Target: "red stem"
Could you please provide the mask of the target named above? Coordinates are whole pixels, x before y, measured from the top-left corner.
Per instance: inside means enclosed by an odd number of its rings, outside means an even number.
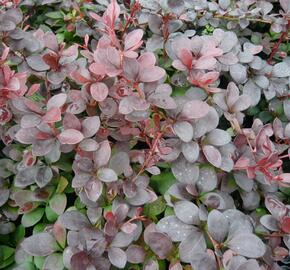
[[[272,62],[272,60],[275,55],[277,52],[281,43],[282,43],[284,39],[287,35],[288,31],[290,27],[290,20],[288,20],[288,25],[287,23],[286,29],[281,35],[279,39],[274,45],[272,49],[272,51],[267,61],[270,65]]]

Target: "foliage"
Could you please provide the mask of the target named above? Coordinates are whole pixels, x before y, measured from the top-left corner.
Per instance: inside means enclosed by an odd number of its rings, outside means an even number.
[[[0,134],[1,142],[0,165],[0,269],[66,269],[81,270],[86,269],[107,270],[111,269],[176,270],[270,270],[289,269],[290,229],[289,197],[290,193],[290,67],[289,48],[290,0],[217,0],[138,0],[134,1],[100,0],[0,0]]]

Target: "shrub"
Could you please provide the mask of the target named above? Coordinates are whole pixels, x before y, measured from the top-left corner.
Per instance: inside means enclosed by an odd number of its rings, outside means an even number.
[[[69,269],[80,270],[87,269],[106,270],[110,269],[177,270],[244,270],[289,269],[290,227],[290,174],[289,170],[290,142],[290,59],[287,55],[289,48],[290,0],[271,1],[257,0],[235,1],[231,0],[138,0],[134,1],[80,0],[2,0],[0,10],[0,135],[1,139],[0,168],[0,269]]]

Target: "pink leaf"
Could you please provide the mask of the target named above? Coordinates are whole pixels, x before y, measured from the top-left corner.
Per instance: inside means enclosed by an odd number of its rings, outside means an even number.
[[[152,67],[144,68],[142,67],[139,73],[139,80],[143,82],[152,82],[160,80],[160,79],[166,75],[165,70],[159,67],[156,66]]]
[[[97,75],[104,75],[106,74],[105,71],[104,65],[103,65],[99,63],[92,63],[89,67],[90,72],[91,72]]]
[[[65,103],[67,98],[67,95],[63,93],[61,93],[56,95],[55,95],[50,98],[47,103],[47,108],[48,110],[52,108],[52,107],[56,107],[58,108],[62,107]]]
[[[42,121],[46,123],[53,123],[57,122],[61,120],[61,110],[59,108],[55,107],[51,107],[47,112],[42,118]]]
[[[76,144],[82,141],[84,137],[83,135],[80,131],[73,129],[68,129],[66,130],[65,130],[57,136],[59,140],[62,144]]]
[[[145,52],[147,53],[143,53],[138,59],[138,63],[139,61],[140,66],[142,66],[142,68],[149,67],[151,67],[155,65],[156,59],[154,54],[150,52]]]
[[[40,86],[40,84],[33,84],[29,89],[27,93],[27,96],[31,96],[32,95],[39,90]]]
[[[142,40],[143,34],[143,30],[139,29],[136,29],[127,34],[126,38],[125,36],[124,49],[127,50],[134,50],[140,47],[142,43],[141,38]]]
[[[96,101],[100,102],[105,100],[108,94],[109,90],[106,84],[99,82],[98,82],[91,85],[90,90],[92,96]]]

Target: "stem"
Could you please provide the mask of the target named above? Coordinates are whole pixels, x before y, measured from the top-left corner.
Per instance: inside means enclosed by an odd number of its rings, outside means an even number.
[[[152,158],[158,145],[158,143],[161,137],[163,136],[164,132],[164,131],[162,132],[158,132],[156,138],[155,138],[151,148],[148,156],[144,162],[141,168],[135,177],[134,177],[132,181],[135,181],[139,175],[140,175],[144,172]]]
[[[274,45],[272,49],[272,51],[270,55],[268,60],[267,61],[270,65],[271,63],[273,58],[277,52],[281,43],[282,43],[284,39],[287,35],[288,31],[290,27],[290,20],[288,20],[288,25],[287,23],[286,29],[281,35],[279,39]]]
[[[215,256],[217,262],[218,268],[219,270],[223,270],[224,268],[221,258],[218,255],[219,250],[220,252],[220,244],[213,239],[211,235],[210,235],[208,231],[206,231],[206,233],[213,245],[214,246]]]

